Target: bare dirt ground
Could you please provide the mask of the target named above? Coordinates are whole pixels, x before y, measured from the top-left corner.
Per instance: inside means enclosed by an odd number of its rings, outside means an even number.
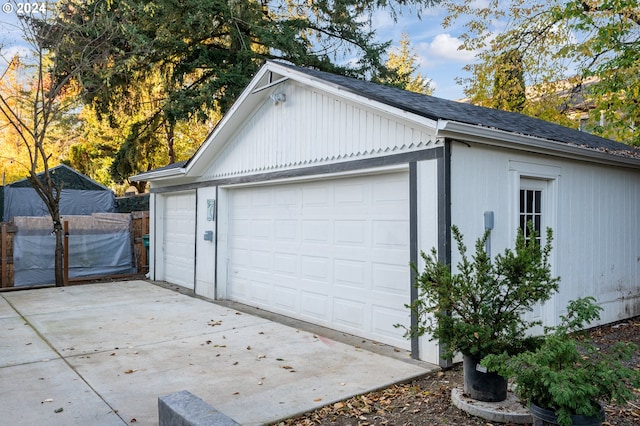
[[[493,424],[486,420],[471,416],[451,404],[451,390],[456,387],[462,387],[462,365],[457,365],[450,369],[430,374],[405,385],[395,385],[385,389],[359,396],[327,406],[299,417],[278,423],[278,426],[309,425],[365,426],[370,425],[419,426],[452,425],[487,426]],[[617,341],[633,342],[640,347],[640,316],[616,324],[599,327],[590,330],[590,335],[596,344],[604,350]],[[636,389],[636,399],[624,405],[607,405],[605,426],[633,426],[640,425],[640,389]],[[640,368],[640,355],[637,351],[634,356],[627,364],[634,368]]]

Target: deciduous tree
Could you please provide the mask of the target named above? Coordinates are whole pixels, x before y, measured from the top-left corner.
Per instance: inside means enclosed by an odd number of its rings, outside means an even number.
[[[44,203],[53,221],[53,231],[56,238],[54,264],[55,286],[63,286],[63,232],[59,209],[62,187],[54,183],[49,173],[50,167],[54,166],[49,142],[57,124],[65,123],[65,116],[77,106],[78,92],[80,88],[76,83],[76,77],[80,75],[84,68],[92,66],[92,52],[101,50],[101,43],[110,43],[110,37],[106,25],[100,37],[83,34],[80,26],[64,23],[58,7],[48,2],[49,10],[39,11],[42,15],[20,15],[20,23],[24,39],[30,46],[31,56],[24,58],[25,73],[12,83],[12,91],[0,91],[0,114],[13,130],[18,142],[28,155],[25,172],[32,186]],[[84,45],[84,52],[79,52],[72,60],[64,55],[69,39],[82,40]],[[9,64],[0,73],[0,78],[4,79],[11,75],[10,70],[15,64]],[[14,6],[18,10],[18,3],[13,2]]]
[[[445,20],[446,26],[460,19],[466,20],[463,48],[479,52],[477,62],[467,66],[473,76],[463,81],[472,100],[482,103],[491,97],[491,83],[500,67],[500,58],[507,53],[514,51],[521,55],[526,85],[533,89],[523,107],[523,112],[543,118],[566,123],[572,105],[586,101],[591,103],[592,116],[589,125],[592,131],[627,143],[640,144],[640,130],[636,125],[640,120],[640,104],[637,100],[640,93],[640,13],[637,0],[597,1],[593,0],[549,1],[511,0],[505,3],[494,0],[483,2],[466,0],[459,2],[448,2],[450,14]],[[601,110],[606,119],[604,125],[600,125]]]

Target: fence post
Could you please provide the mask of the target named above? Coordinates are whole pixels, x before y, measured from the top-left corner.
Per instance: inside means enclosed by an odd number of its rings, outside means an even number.
[[[12,224],[14,223],[0,223],[0,288],[7,288],[14,287],[13,255],[14,234],[17,232],[17,227]]]
[[[69,224],[67,220],[64,220],[63,224],[64,228],[64,250],[63,257],[64,261],[63,272],[63,281],[64,286],[67,286],[69,282]]]
[[[2,223],[1,228],[1,273],[0,277],[1,285],[0,287],[8,287],[8,275],[7,243],[8,245],[7,236],[7,227],[6,223]]]

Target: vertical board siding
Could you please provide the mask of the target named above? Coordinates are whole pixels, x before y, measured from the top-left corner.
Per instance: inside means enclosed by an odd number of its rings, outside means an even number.
[[[518,180],[509,164],[513,161],[557,169],[554,209],[555,221],[552,261],[555,274],[561,277],[560,290],[547,307],[545,323],[552,326],[564,312],[568,301],[579,297],[593,296],[604,309],[599,323],[606,323],[640,315],[640,227],[636,214],[640,206],[640,171],[570,160],[553,159],[547,156],[493,149],[454,143],[452,151],[452,223],[458,225],[465,237],[465,242],[471,254],[475,240],[483,233],[483,212],[489,210],[495,212],[495,227],[491,236],[492,256],[509,247],[513,247],[515,235],[517,207],[514,199],[518,189]],[[453,265],[459,261],[459,255],[453,250]]]
[[[277,170],[308,165],[324,164],[341,160],[364,158],[408,151],[435,145],[434,130],[421,126],[401,122],[380,111],[330,96],[324,93],[290,83],[280,85],[276,90],[286,94],[287,101],[276,106],[269,98],[245,123],[223,149],[201,179],[205,180],[242,174]]]

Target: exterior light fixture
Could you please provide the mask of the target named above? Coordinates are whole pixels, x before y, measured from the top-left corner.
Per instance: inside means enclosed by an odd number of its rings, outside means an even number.
[[[270,96],[270,97],[274,103],[274,105],[277,105],[286,101],[286,95],[283,93],[272,93]]]

